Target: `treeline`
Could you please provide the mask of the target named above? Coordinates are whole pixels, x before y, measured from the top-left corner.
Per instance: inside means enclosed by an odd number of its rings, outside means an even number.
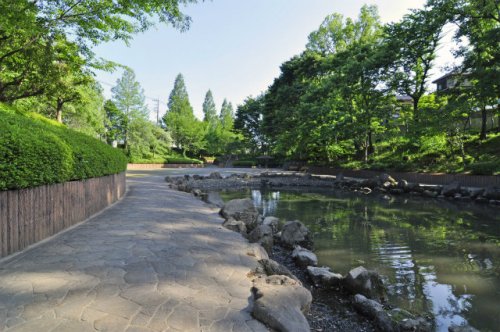
[[[270,154],[278,158],[352,167],[392,168],[396,169],[462,171],[481,164],[479,172],[500,172],[499,149],[491,146],[500,143],[496,134],[487,133],[487,121],[498,115],[500,56],[500,2],[493,0],[429,0],[424,8],[412,11],[396,23],[382,24],[375,6],[363,6],[357,19],[346,18],[339,14],[329,15],[315,32],[311,33],[305,51],[282,64],[281,73],[268,90],[258,97],[250,97],[237,110],[235,128],[245,137],[245,141],[251,152]],[[451,69],[457,85],[446,93],[429,93],[429,78],[442,37],[448,33],[454,33],[453,39],[457,46],[452,55],[461,60],[461,65]],[[469,125],[471,117],[477,113],[481,114],[481,126],[478,132],[471,130]]]
[[[180,11],[180,6],[198,1],[192,0],[114,1],[110,0],[60,1],[44,0],[40,1],[21,0],[17,1],[0,1],[0,95],[0,102],[25,113],[36,112],[72,128],[123,149],[130,161],[143,162],[198,162],[184,157],[189,156],[213,155],[225,153],[237,136],[232,131],[234,111],[231,104],[225,100],[219,116],[210,90],[204,103],[205,120],[200,121],[194,116],[181,75],[177,78],[175,87],[170,96],[168,103],[169,111],[159,124],[150,121],[143,91],[136,79],[132,70],[121,65],[97,57],[92,50],[93,46],[115,40],[129,42],[135,33],[144,31],[157,22],[167,23],[180,30],[188,29],[191,19]],[[112,71],[118,68],[124,69],[123,75],[112,89],[112,99],[105,100],[101,86],[94,78],[94,71],[99,70]]]

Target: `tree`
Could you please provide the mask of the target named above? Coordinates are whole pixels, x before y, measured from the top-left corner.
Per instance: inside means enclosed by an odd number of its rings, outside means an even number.
[[[482,123],[480,133],[480,139],[484,141],[487,137],[486,129],[487,117],[487,107],[497,106],[496,112],[500,114],[498,102],[500,99],[500,49],[499,45],[500,35],[500,2],[495,0],[469,0],[467,1],[459,1],[456,10],[456,20],[459,24],[459,28],[455,37],[458,41],[465,36],[468,41],[468,45],[460,49],[457,55],[465,58],[459,71],[468,82],[466,89],[472,98],[476,100],[475,106],[481,110]]]
[[[111,145],[113,142],[117,142],[125,139],[125,130],[127,127],[127,119],[122,111],[121,112],[112,100],[107,100],[104,105],[104,109],[106,114],[106,122],[105,120],[106,133],[105,135],[107,143]]]
[[[220,115],[220,119],[223,130],[230,131],[233,129],[234,121],[234,111],[232,103],[228,102],[225,98],[222,104]]]
[[[427,5],[424,9],[419,10],[415,10],[403,17],[402,21],[388,25],[385,30],[386,38],[386,49],[385,53],[392,64],[390,67],[390,72],[393,78],[391,83],[398,93],[410,96],[413,101],[413,118],[417,123],[419,119],[419,100],[427,91],[427,81],[436,56],[436,51],[438,47],[441,36],[442,29],[447,20],[447,14],[442,12],[438,8]]]
[[[145,105],[145,99],[143,91],[140,85],[136,80],[134,72],[130,69],[126,69],[121,78],[118,79],[116,85],[111,89],[112,93],[112,99],[117,108],[122,112],[125,119],[126,119],[123,133],[124,145],[125,150],[129,153],[128,138],[129,140],[129,126],[134,119],[148,119],[148,111]]]
[[[204,146],[205,128],[202,122],[197,119],[194,115],[193,110],[190,104],[188,95],[182,74],[178,74],[174,83],[174,87],[169,96],[168,107],[168,112],[164,115],[163,120],[167,130],[171,133],[174,142],[183,152],[184,157],[188,151],[195,153],[199,152]]]
[[[217,112],[216,107],[211,90],[208,90],[206,94],[203,106],[204,121],[208,123],[210,127],[216,124],[217,118]]]
[[[262,130],[262,120],[264,104],[264,95],[260,95],[257,97],[247,97],[242,105],[237,106],[236,116],[234,124],[235,131],[241,134],[245,141],[245,145],[250,148],[252,153],[256,153],[263,150],[266,144],[264,134]]]
[[[128,42],[136,32],[145,31],[156,22],[169,23],[181,30],[189,28],[190,18],[181,12],[180,4],[195,3],[195,0],[133,0],[116,2],[112,0],[61,0],[57,1],[47,0],[32,1],[28,0],[0,1],[0,84],[0,101],[8,102],[46,93],[46,89],[57,75],[57,63],[63,59],[67,62],[73,60],[82,67],[101,68],[109,68],[112,63],[96,59],[92,51],[92,46],[108,41],[120,39]],[[76,52],[67,53],[69,49],[57,49],[61,43],[68,43],[66,36],[70,36]],[[82,59],[84,64],[79,64]]]

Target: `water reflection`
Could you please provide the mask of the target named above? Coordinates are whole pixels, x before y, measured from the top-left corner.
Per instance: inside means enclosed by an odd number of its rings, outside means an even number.
[[[264,214],[278,216],[282,221],[297,219],[303,221],[315,234],[315,249],[321,264],[330,266],[334,271],[345,274],[350,268],[361,265],[377,270],[385,276],[390,302],[397,306],[421,314],[428,314],[434,317],[436,330],[445,332],[450,324],[461,324],[466,322],[484,331],[496,331],[500,323],[500,233],[500,216],[497,208],[472,205],[458,205],[445,201],[437,201],[415,198],[387,198],[373,195],[365,196],[347,192],[250,191],[222,193],[225,199],[251,197]]]

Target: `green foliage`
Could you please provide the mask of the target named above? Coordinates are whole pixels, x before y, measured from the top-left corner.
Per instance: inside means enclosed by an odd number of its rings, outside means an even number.
[[[190,158],[184,157],[167,157],[167,159],[168,163],[173,164],[203,164],[203,162],[197,159]]]
[[[204,121],[206,122],[211,126],[215,126],[217,122],[217,111],[215,103],[213,97],[212,91],[208,90],[206,94],[203,106]]]
[[[126,169],[126,159],[123,153],[119,150],[114,149],[96,139],[69,129],[64,126],[35,114],[21,114],[0,104],[0,190],[16,189],[102,176],[121,172]]]

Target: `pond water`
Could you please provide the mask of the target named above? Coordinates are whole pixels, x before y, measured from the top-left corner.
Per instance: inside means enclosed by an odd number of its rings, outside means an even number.
[[[223,199],[250,197],[265,216],[275,216],[284,220],[301,220],[314,234],[314,250],[318,257],[319,264],[331,267],[334,272],[345,274],[352,268],[361,265],[378,271],[384,277],[390,303],[415,313],[433,317],[436,331],[447,331],[449,325],[467,323],[482,331],[500,331],[500,208],[470,204],[456,204],[451,202],[413,197],[403,197],[391,198],[380,195],[365,195],[342,191],[324,192],[243,190],[220,193]]]

